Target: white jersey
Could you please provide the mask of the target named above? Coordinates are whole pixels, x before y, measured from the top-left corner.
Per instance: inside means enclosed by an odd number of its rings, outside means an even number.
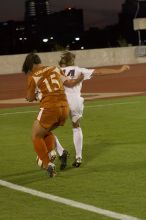
[[[61,68],[66,76],[70,79],[76,79],[81,73],[84,74],[84,79],[82,80],[87,80],[91,78],[92,72],[93,74],[94,69],[91,69],[81,68],[77,66],[67,66],[69,67],[65,67]],[[64,85],[65,89],[65,93],[69,95],[70,94],[74,94],[79,96],[81,95],[82,83],[81,81],[80,83],[75,86],[71,88],[65,87]]]
[[[70,109],[70,113],[71,119],[74,123],[75,122],[82,117],[84,105],[84,100],[81,96],[82,82],[81,82],[75,86],[71,88],[69,88],[64,86],[66,95],[67,97],[68,102]],[[94,70],[95,69],[91,69],[81,68],[77,66],[70,66],[62,68],[61,68],[66,76],[70,79],[76,79],[81,73],[84,74],[84,78],[83,81],[86,80],[90,79]]]

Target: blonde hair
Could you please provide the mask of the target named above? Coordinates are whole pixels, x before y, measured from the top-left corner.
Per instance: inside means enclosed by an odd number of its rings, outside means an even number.
[[[65,65],[66,66],[70,66],[74,65],[75,58],[75,54],[74,54],[70,52],[66,51],[62,53],[64,54],[61,55],[61,60],[60,58],[59,64],[60,66]]]

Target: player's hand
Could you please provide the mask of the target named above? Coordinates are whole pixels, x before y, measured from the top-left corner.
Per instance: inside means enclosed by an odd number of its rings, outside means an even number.
[[[82,72],[78,78],[82,81],[84,78],[84,74]]]
[[[130,66],[128,65],[123,65],[121,68],[121,72],[126,71],[130,69]]]

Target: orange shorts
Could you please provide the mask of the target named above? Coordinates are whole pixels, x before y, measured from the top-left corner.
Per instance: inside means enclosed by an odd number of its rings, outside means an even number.
[[[68,117],[69,113],[69,109],[68,106],[60,106],[62,107],[51,108],[47,109],[41,108],[37,118],[38,121],[40,122],[41,126],[47,129],[51,130],[59,126],[63,126],[65,122]]]

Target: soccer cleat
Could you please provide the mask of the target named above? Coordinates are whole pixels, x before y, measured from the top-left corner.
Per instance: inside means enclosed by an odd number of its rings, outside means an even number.
[[[49,176],[52,177],[56,176],[55,167],[55,165],[54,164],[50,162],[48,166],[48,167],[47,171]]]
[[[77,167],[79,167],[81,165],[82,161],[83,160],[79,157],[80,158],[76,158],[75,160],[72,164],[72,166]]]
[[[60,157],[61,162],[60,169],[60,170],[64,170],[67,165],[67,158],[69,155],[68,151],[64,150],[62,155]]]

